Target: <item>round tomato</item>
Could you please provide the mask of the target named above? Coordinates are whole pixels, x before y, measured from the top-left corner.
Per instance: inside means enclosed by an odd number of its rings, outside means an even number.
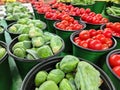
[[[88,44],[87,41],[83,41],[85,40],[81,41],[79,45],[85,48],[88,48]]]
[[[112,68],[113,67],[118,66],[119,65],[120,67],[120,54],[114,54],[109,57],[109,62]]]
[[[90,36],[92,37],[97,35],[97,33],[95,29],[90,29],[89,32]]]
[[[120,66],[115,66],[113,69],[113,70],[115,73],[116,74],[120,77]]]
[[[79,37],[81,40],[85,40],[91,37],[90,36],[90,35],[88,31],[86,30],[84,30],[79,33]]]
[[[112,38],[112,33],[111,29],[107,28],[105,28],[103,32],[103,35],[108,38]]]
[[[102,43],[98,40],[94,40],[90,41],[90,42],[88,46],[90,49],[97,50],[102,50]]]

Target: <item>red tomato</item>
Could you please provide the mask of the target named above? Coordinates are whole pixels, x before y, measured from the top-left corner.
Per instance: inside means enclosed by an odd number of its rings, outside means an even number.
[[[103,30],[97,30],[97,34],[103,34]]]
[[[120,66],[115,66],[113,69],[113,70],[120,78]]]
[[[81,41],[79,45],[85,48],[88,48],[88,44],[87,41],[83,41],[85,40]]]
[[[89,44],[88,46],[90,49],[97,50],[102,50],[102,43],[98,40],[92,40]]]
[[[97,33],[95,29],[90,29],[89,32],[90,36],[92,37],[97,35]]]
[[[106,22],[106,28],[112,28],[113,27],[113,23],[112,22],[108,22],[107,24]]]
[[[114,54],[109,57],[109,62],[111,66],[111,67],[120,66],[120,54]]]
[[[112,33],[111,29],[107,28],[105,28],[103,32],[103,35],[107,38],[112,38]]]
[[[107,44],[102,44],[102,50],[105,50],[109,48]]]
[[[86,30],[84,30],[79,33],[79,37],[81,40],[85,40],[91,37],[90,36],[90,35],[88,31]]]
[[[113,44],[113,42],[111,38],[105,38],[106,42],[106,43],[110,48]]]
[[[90,13],[91,12],[90,8],[88,8],[85,10],[86,13]]]
[[[107,43],[106,42],[106,40],[104,39],[106,39],[104,35],[103,34],[99,34],[96,36],[96,40],[97,39],[103,44]]]

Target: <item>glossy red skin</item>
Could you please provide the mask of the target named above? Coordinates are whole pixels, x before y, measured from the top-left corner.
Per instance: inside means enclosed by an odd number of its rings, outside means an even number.
[[[109,58],[109,62],[111,67],[120,66],[120,54],[112,54]]]
[[[115,74],[119,77],[120,77],[120,66],[116,66],[112,69]]]

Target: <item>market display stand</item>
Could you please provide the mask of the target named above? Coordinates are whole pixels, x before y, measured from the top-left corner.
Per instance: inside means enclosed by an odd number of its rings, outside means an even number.
[[[12,80],[12,85],[10,90],[20,90],[21,84],[22,84],[22,80],[18,70],[15,62],[13,58],[9,56],[8,59],[11,72]],[[11,41],[11,38],[9,34],[5,31],[5,38],[7,46]],[[7,25],[5,21],[3,20],[1,20],[1,24],[5,27],[7,27]]]

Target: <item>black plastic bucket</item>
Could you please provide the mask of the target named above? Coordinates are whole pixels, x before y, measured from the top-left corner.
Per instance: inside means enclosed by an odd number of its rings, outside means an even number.
[[[8,56],[7,51],[6,54],[2,57],[4,58],[0,59],[0,90],[10,90],[12,82],[12,77],[11,76],[10,69],[8,61]],[[5,48],[7,48],[5,43],[1,41],[0,40],[0,45]]]
[[[5,38],[4,33],[5,29],[1,24],[0,27],[4,28],[3,29],[3,32],[0,32],[0,41],[4,41],[5,43]]]
[[[115,44],[111,45],[113,46],[108,49],[104,50],[94,50],[86,48],[84,48],[80,46],[79,46],[73,41],[74,37],[79,35],[80,31],[79,32],[75,32],[72,34],[71,34],[70,38],[73,48],[73,55],[78,56],[76,57],[81,57],[82,58],[92,62],[100,66],[102,66],[99,64],[103,64],[101,63],[105,62],[105,58],[107,54],[108,53],[115,48],[117,43],[115,39],[113,37],[112,39],[114,43]]]
[[[117,49],[112,51],[107,55],[106,60],[105,64],[104,62],[102,69],[103,67],[103,69],[108,75],[112,81],[116,89],[116,90],[120,90],[120,77],[119,77],[113,72],[111,66],[110,68],[109,59],[110,55],[114,54],[118,54],[119,53],[120,55],[120,49]]]
[[[17,37],[15,38],[11,41],[11,42],[8,47],[8,54],[13,57],[17,65],[18,69],[20,72],[22,79],[23,79],[30,69],[34,66],[40,62],[43,62],[49,59],[50,60],[58,55],[60,55],[62,51],[63,51],[65,46],[64,45],[64,41],[61,39],[63,43],[63,45],[59,52],[58,52],[55,54],[51,56],[44,59],[40,58],[42,59],[29,60],[24,58],[24,59],[18,57],[14,55],[12,51],[12,46],[13,48],[14,44],[18,42],[18,37]]]
[[[55,68],[56,62],[57,64],[60,60],[61,62],[61,59],[64,57],[59,57],[61,58],[55,58],[51,60],[47,61],[43,63],[40,63],[33,68],[31,70],[26,76],[23,82],[20,90],[35,90],[35,86],[34,81],[35,76],[38,72],[42,70],[49,71]],[[103,83],[100,88],[102,89],[100,90],[115,90],[115,89],[111,81],[107,75],[106,75],[104,71],[94,64],[90,62],[86,61],[87,62],[94,66],[98,71],[99,69],[100,74],[101,72],[101,77],[103,81]],[[80,60],[82,60],[81,58]]]

